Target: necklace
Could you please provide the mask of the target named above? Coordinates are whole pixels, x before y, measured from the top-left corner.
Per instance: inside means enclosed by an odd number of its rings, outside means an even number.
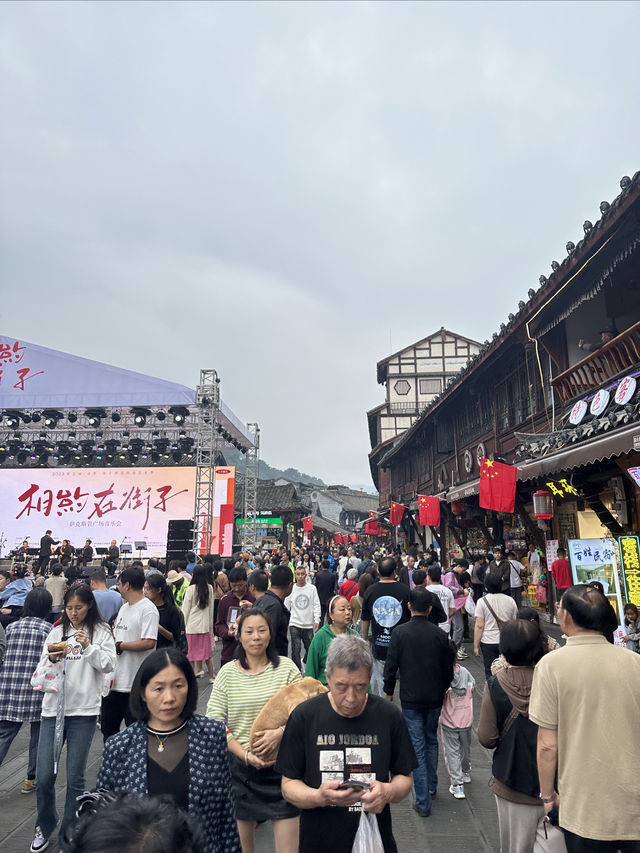
[[[157,741],[157,752],[164,752],[164,743],[167,738],[178,733],[186,727],[188,721],[184,721],[180,726],[168,731],[162,731],[155,730],[148,726],[147,727],[147,732],[155,737]]]

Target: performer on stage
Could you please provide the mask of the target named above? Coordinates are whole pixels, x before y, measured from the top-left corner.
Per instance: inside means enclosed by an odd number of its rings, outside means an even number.
[[[107,554],[102,558],[102,567],[106,569],[110,577],[113,577],[117,568],[120,556],[120,551],[115,539],[111,541]]]
[[[44,574],[48,565],[51,555],[52,546],[58,544],[59,540],[54,540],[52,537],[52,530],[46,530],[44,535],[40,541],[40,549],[37,566],[36,567],[35,574]]]
[[[69,539],[64,539],[61,545],[56,549],[56,553],[62,566],[65,567],[69,566],[72,560],[74,553],[74,549],[71,545]]]
[[[85,566],[89,565],[93,561],[94,551],[91,539],[87,539],[84,546],[82,550],[80,561],[79,560],[80,565]]]

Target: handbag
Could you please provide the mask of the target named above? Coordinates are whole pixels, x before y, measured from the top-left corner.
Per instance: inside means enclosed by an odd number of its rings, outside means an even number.
[[[464,608],[467,614],[473,616],[475,613],[476,605],[474,600],[473,595],[470,589],[464,602]]]
[[[58,693],[62,692],[64,684],[64,658],[54,663],[47,658],[43,663],[39,663],[31,678],[30,684],[34,690],[45,693]]]

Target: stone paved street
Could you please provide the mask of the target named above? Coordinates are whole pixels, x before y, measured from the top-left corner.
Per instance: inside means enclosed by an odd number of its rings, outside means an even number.
[[[413,810],[411,797],[392,807],[394,832],[400,851],[434,853],[498,853],[498,832],[494,799],[488,785],[491,774],[491,754],[481,746],[474,737],[472,743],[472,784],[465,786],[467,799],[455,800],[448,792],[449,783],[440,753],[438,794],[429,819],[420,818]],[[36,794],[22,795],[20,788],[25,775],[27,762],[28,727],[24,725],[0,769],[0,849],[5,853],[27,853],[32,839],[35,817]],[[464,663],[476,678],[477,686],[475,697],[475,727],[477,723],[484,680],[481,662],[472,655],[471,644],[466,643],[470,656]],[[88,764],[87,783],[90,788],[94,785],[102,753],[102,741],[99,730],[96,730]],[[271,826],[266,824],[259,828],[257,836],[257,853],[270,853],[274,850]],[[200,695],[198,711],[204,713],[210,690],[210,685],[199,683]],[[63,766],[57,787],[59,809],[62,802],[65,775]],[[559,629],[545,625],[545,630],[558,638]],[[219,644],[215,656],[219,658]],[[53,844],[49,849],[58,851]]]

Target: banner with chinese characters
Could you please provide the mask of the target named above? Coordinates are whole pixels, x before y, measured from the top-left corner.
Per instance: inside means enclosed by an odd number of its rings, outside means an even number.
[[[574,584],[587,584],[591,581],[599,581],[603,586],[605,594],[615,610],[620,625],[622,619],[623,609],[618,571],[618,567],[614,540],[607,538],[594,538],[590,539],[568,539],[569,556]]]
[[[46,530],[51,529],[55,540],[69,539],[74,547],[82,546],[87,538],[91,539],[94,548],[105,547],[114,539],[118,545],[124,543],[147,542],[146,556],[166,554],[168,520],[193,518],[195,475],[195,467],[176,467],[52,469],[0,469],[0,516],[9,550],[15,548],[28,536],[30,547],[37,547]]]
[[[219,466],[214,469],[214,478],[213,519],[211,535],[208,546],[203,542],[200,549],[202,553],[209,553],[218,554],[223,557],[231,557],[233,550],[234,517],[235,471],[235,466]]]
[[[626,601],[635,605],[640,608],[640,541],[638,535],[627,535],[619,537],[619,544],[623,577],[625,589]]]

